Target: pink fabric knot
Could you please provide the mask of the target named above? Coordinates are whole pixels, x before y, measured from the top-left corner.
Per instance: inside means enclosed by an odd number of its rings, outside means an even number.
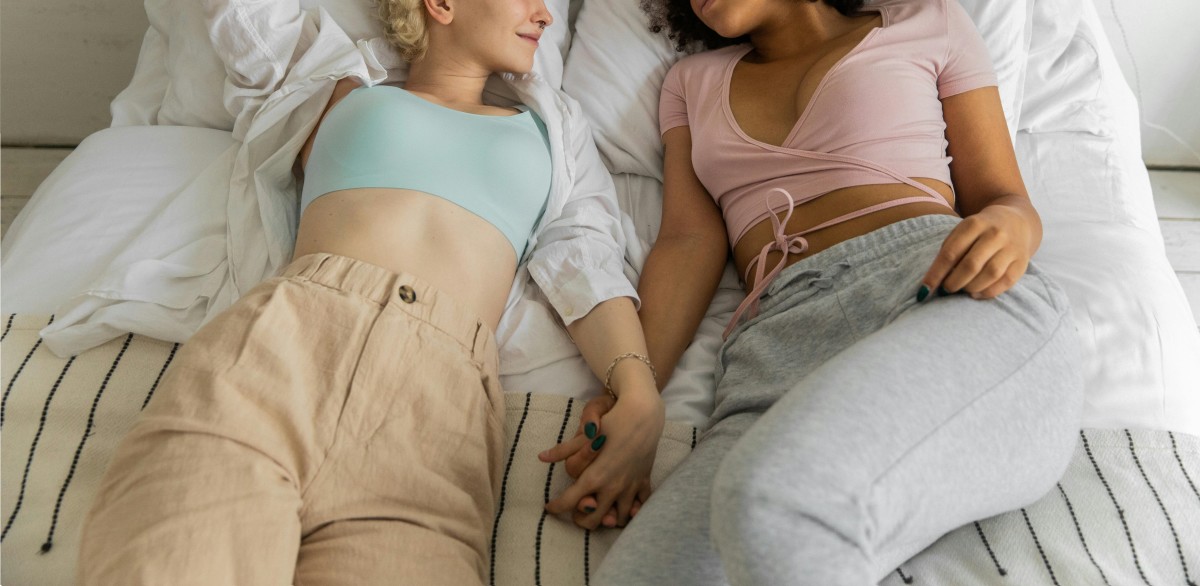
[[[758,312],[759,298],[773,280],[786,265],[789,254],[801,254],[808,250],[809,242],[799,233],[788,235],[784,230],[794,210],[795,201],[790,192],[782,188],[774,188],[767,192],[765,199],[774,231],[774,239],[766,244],[748,267],[744,280],[749,280],[750,269],[757,267],[755,274],[755,286],[738,307],[723,334],[723,338],[727,338],[739,322],[742,316],[746,315],[747,319],[753,318]],[[770,203],[771,195],[776,191],[781,192],[787,199],[787,210],[782,220],[774,213]],[[768,254],[776,249],[784,254],[770,272],[766,272],[765,262]]]

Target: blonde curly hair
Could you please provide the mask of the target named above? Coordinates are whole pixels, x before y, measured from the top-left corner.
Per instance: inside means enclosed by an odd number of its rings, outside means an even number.
[[[390,44],[397,48],[405,60],[411,62],[423,57],[428,47],[428,39],[424,0],[377,0],[378,16],[384,23],[385,37]]]

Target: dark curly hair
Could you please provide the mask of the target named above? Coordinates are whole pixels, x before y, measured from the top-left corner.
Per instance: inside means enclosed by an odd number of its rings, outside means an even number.
[[[640,0],[641,9],[649,16],[650,31],[659,33],[666,29],[668,37],[675,42],[675,50],[682,52],[691,52],[704,49],[715,49],[726,46],[748,42],[748,35],[732,39],[721,36],[704,24],[694,12],[689,0]],[[840,12],[843,16],[857,15],[864,4],[864,0],[822,0]],[[815,2],[820,0],[795,0],[802,1]]]

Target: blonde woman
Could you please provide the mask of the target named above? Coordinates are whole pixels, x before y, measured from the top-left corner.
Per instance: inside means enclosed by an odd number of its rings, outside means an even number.
[[[635,307],[636,293],[621,272],[623,246],[611,183],[582,120],[561,121],[578,107],[535,79],[517,78],[532,103],[513,109],[483,103],[484,82],[495,72],[529,73],[542,31],[553,22],[542,0],[390,0],[381,6],[393,42],[411,62],[405,88],[340,82],[297,163],[305,176],[301,219],[292,263],[201,329],[180,351],[155,396],[114,457],[84,528],[79,579],[83,584],[481,584],[485,579],[494,503],[503,462],[503,396],[498,380],[495,331],[516,277],[526,269],[558,311],[585,358],[617,399],[602,420],[603,435],[574,445],[572,462],[588,464],[577,482],[576,521],[594,528],[606,514],[624,523],[635,503],[648,497],[647,481],[664,416]]]

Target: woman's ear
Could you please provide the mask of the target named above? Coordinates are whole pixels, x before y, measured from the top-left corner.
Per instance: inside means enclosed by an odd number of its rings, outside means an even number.
[[[424,0],[424,5],[430,18],[443,25],[447,25],[451,23],[454,17],[453,6],[454,0]]]

